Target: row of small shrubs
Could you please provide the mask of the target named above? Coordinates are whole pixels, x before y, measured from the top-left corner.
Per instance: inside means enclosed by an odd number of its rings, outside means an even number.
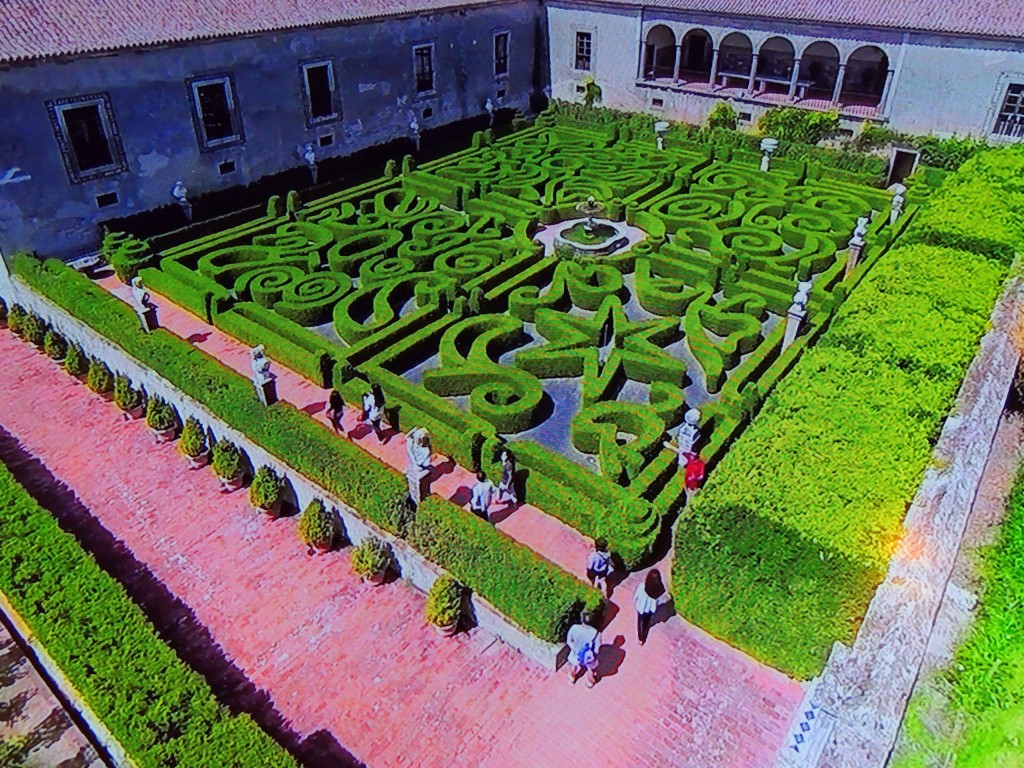
[[[70,681],[140,768],[165,768],[206,765],[278,768],[297,766],[293,759],[246,715],[234,715],[218,702],[204,679],[189,668],[160,638],[153,626],[120,586],[17,482],[7,468],[0,464],[0,541],[0,587]]]
[[[759,658],[797,677],[816,675],[834,641],[850,642],[900,536],[902,520],[931,456],[931,448],[984,331],[1008,266],[997,250],[969,248],[977,242],[967,234],[960,242],[951,235],[943,244],[961,244],[960,250],[917,243],[899,246],[885,254],[840,309],[816,348],[806,353],[768,399],[760,413],[717,468],[703,493],[688,507],[677,528],[673,583],[676,606],[683,616]],[[993,175],[1002,168],[1005,184],[1015,184],[1019,157],[998,154],[984,162]],[[929,200],[929,220],[944,220],[945,187]],[[913,222],[908,240],[920,240],[921,229]],[[969,231],[967,211],[958,209],[964,231]],[[979,223],[989,212],[979,208],[973,212]],[[956,176],[973,173],[968,163]],[[953,176],[954,185],[974,182]]]
[[[326,427],[285,402],[266,408],[253,397],[251,382],[163,328],[148,334],[142,332],[131,308],[64,264],[24,257],[14,260],[13,270],[23,281],[116,344],[148,368],[173,383],[240,432],[388,532],[410,537],[411,523],[404,476],[347,441],[338,440]],[[476,531],[477,518],[447,501],[434,500],[451,511],[445,521],[445,530],[455,530],[453,545],[422,552],[526,630],[552,643],[564,640],[563,629],[584,605],[593,606],[601,600],[597,592],[490,526]],[[520,580],[510,574],[512,562],[518,571],[528,572],[532,581],[528,601],[520,593]],[[433,517],[427,517],[415,527],[419,534],[428,540]],[[472,536],[478,545],[471,556],[457,543]]]
[[[984,140],[971,137],[955,138],[940,138],[928,135],[915,135],[898,132],[884,126],[871,124],[864,127],[851,143],[851,147],[859,151],[868,151],[895,145],[917,149],[921,154],[921,162],[925,165],[950,171],[956,171],[963,163],[987,149],[988,145]]]

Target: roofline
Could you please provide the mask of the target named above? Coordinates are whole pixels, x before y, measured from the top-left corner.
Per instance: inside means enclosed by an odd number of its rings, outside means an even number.
[[[17,66],[79,58],[105,56],[122,52],[152,50],[175,46],[233,40],[270,34],[337,27],[353,26],[393,19],[402,19],[437,13],[445,13],[457,10],[465,10],[501,4],[511,4],[521,0],[478,0],[466,3],[451,0],[450,4],[442,5],[427,11],[407,11],[381,14],[351,19],[341,19],[284,26],[278,26],[248,31],[193,36],[185,38],[168,38],[141,43],[91,48],[73,52],[46,54],[36,56],[30,55],[7,58],[0,57],[0,70]]]
[[[885,26],[874,24],[856,24],[823,20],[817,21],[785,16],[762,16],[738,12],[728,14],[716,11],[704,11],[696,9],[674,8],[648,3],[628,4],[611,0],[543,0],[544,4],[579,6],[604,6],[630,10],[642,14],[652,11],[687,13],[695,13],[718,18],[740,18],[761,21],[775,21],[802,24],[819,24],[848,29],[867,29],[892,32],[940,36],[972,40],[986,40],[1004,42],[1019,41],[1022,37],[1015,35],[976,34],[923,28],[908,26]]]

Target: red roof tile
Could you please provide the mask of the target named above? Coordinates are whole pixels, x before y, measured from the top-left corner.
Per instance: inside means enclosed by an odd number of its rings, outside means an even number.
[[[0,62],[113,50],[117,49],[358,21],[492,3],[497,0],[0,0]]]
[[[615,4],[641,7],[701,12],[727,15],[852,26],[862,26],[1004,38],[1024,38],[1024,0],[616,0]]]

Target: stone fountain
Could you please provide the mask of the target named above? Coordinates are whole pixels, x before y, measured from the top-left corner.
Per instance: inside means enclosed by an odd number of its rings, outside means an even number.
[[[602,218],[598,218],[605,208],[604,204],[596,200],[594,196],[589,196],[586,200],[577,204],[574,209],[584,218],[563,222],[555,233],[554,241],[556,246],[582,256],[596,256],[609,255],[629,244],[629,237],[625,227],[621,224]]]

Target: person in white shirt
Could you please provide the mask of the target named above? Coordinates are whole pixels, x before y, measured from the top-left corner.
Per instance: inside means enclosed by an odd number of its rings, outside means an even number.
[[[581,616],[580,623],[574,625],[568,630],[566,641],[569,650],[568,663],[570,684],[575,684],[585,671],[589,673],[586,687],[591,688],[599,681],[598,667],[599,669],[598,653],[602,643],[600,632],[595,628],[596,618],[590,611],[584,611]]]
[[[612,557],[608,549],[607,541],[603,538],[597,538],[594,542],[594,551],[590,553],[587,563],[587,578],[593,586],[601,591],[605,598],[610,598],[610,593],[607,581],[613,569]]]
[[[655,568],[648,572],[644,582],[639,585],[634,595],[634,602],[637,613],[637,623],[638,639],[641,645],[644,645],[647,639],[652,618],[659,605],[667,600],[668,596],[659,571]]]
[[[428,475],[431,468],[431,457],[432,451],[429,436],[426,430],[421,427],[416,427],[409,432],[406,437],[406,449],[408,464],[406,473],[409,490],[409,495],[414,507],[418,507],[423,495],[429,493],[429,489],[424,490],[424,478]]]
[[[489,520],[489,510],[495,498],[497,490],[491,481],[487,478],[483,472],[478,472],[476,476],[477,482],[472,488],[470,506],[471,511],[485,520]]]
[[[363,423],[369,425],[377,436],[378,440],[382,441],[383,433],[382,427],[383,411],[385,402],[382,390],[378,385],[373,385],[370,390],[363,395],[362,402],[362,419]]]
[[[497,488],[497,500],[510,506],[515,506],[518,502],[515,486],[515,479],[516,471],[514,458],[508,450],[503,449],[500,455],[500,459],[502,467],[502,476],[499,484]]]

